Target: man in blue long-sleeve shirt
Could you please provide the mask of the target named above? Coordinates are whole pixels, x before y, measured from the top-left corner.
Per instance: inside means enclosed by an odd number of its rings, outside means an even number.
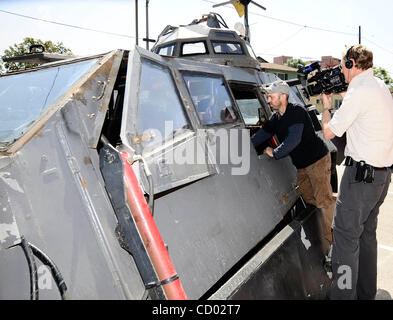
[[[335,204],[335,200],[332,195],[332,189],[330,183],[330,179],[331,161],[327,146],[321,138],[316,134],[309,116],[305,108],[301,106],[288,103],[288,99],[290,90],[286,82],[279,80],[274,82],[269,86],[262,88],[267,95],[267,101],[272,109],[276,110],[271,119],[265,122],[264,127],[258,130],[251,138],[253,143],[256,147],[274,135],[276,134],[281,144],[276,148],[267,147],[263,152],[272,158],[279,159],[289,155],[294,165],[297,169],[298,177],[298,184],[302,195],[305,201],[321,209],[323,215],[324,225],[324,236],[329,243],[332,244],[332,234],[331,229]]]

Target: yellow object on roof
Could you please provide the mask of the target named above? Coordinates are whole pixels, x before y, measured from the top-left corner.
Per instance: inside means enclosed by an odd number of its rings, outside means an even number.
[[[244,5],[239,2],[241,1],[237,1],[232,3],[236,9],[236,10],[238,13],[239,17],[242,17],[245,13],[245,7]]]

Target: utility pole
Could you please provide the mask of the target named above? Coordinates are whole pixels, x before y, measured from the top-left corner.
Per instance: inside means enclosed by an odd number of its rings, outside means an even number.
[[[136,45],[138,45],[138,0],[135,0],[135,19],[136,23],[135,27],[136,31]]]
[[[359,44],[361,44],[361,26],[359,26]]]
[[[146,0],[146,40],[147,38],[146,43],[146,49],[149,50],[149,27],[148,10],[149,0]]]
[[[157,42],[153,39],[150,39],[149,36],[149,1],[151,0],[146,0],[146,38],[143,38],[143,41],[146,41],[146,49],[149,50],[149,42],[153,42],[151,43]]]
[[[245,5],[244,8],[244,15],[245,27],[246,33],[245,40],[249,42],[250,42],[250,30],[248,18],[248,5]]]

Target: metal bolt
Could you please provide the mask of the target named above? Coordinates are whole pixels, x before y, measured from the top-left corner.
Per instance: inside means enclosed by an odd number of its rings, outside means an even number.
[[[104,156],[104,160],[110,164],[114,162],[115,160],[115,156],[111,153],[108,151],[107,150]]]

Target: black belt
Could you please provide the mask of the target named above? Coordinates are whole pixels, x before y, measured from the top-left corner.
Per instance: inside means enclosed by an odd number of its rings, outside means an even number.
[[[359,167],[360,163],[360,162],[355,161],[354,159],[349,156],[346,156],[345,161],[345,166],[351,166],[356,165],[354,166]],[[387,167],[376,167],[369,165],[371,167],[376,171],[383,171],[387,169]]]

